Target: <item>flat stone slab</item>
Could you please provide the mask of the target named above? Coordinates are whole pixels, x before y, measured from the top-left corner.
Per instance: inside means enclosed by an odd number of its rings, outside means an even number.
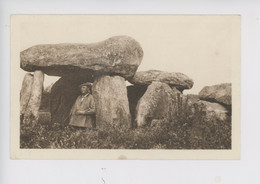
[[[154,81],[165,83],[169,85],[171,87],[175,87],[179,90],[181,91],[185,89],[191,89],[194,83],[192,79],[185,75],[181,73],[170,72],[172,73],[156,70],[147,70],[149,71],[144,71],[136,72],[136,73],[133,78],[129,79],[129,82],[133,84],[140,85],[149,85]]]
[[[79,73],[82,75],[102,74],[111,75],[118,75],[127,79],[134,75],[143,58],[143,51],[139,43],[129,36],[116,36],[100,42],[89,44],[75,44],[71,43],[38,45],[28,48],[20,53],[20,65],[23,70],[30,72],[37,70],[41,70],[48,75],[59,76],[65,76],[70,74],[75,75]]]
[[[204,100],[212,102],[216,102],[222,104],[222,105],[231,106],[232,102],[232,87],[230,83],[223,83],[225,84],[220,84],[211,86],[207,86],[202,89],[199,93],[199,98],[202,100]]]

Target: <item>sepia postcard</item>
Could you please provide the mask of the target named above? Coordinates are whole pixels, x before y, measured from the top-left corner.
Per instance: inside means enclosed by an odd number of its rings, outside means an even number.
[[[241,32],[240,27],[241,17],[237,15],[11,15],[11,82],[10,159],[149,159],[240,159],[240,78]]]

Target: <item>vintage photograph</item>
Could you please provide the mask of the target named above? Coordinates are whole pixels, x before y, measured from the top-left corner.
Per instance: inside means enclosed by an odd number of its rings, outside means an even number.
[[[12,20],[11,45],[12,54],[11,59],[11,141],[13,158],[24,158],[18,152],[27,153],[27,159],[30,151],[48,150],[52,151],[59,150],[84,150],[85,156],[90,150],[92,155],[99,151],[112,151],[116,158],[122,154],[117,155],[117,151],[124,151],[123,158],[152,158],[147,154],[152,154],[155,159],[163,158],[168,159],[174,158],[174,151],[185,151],[186,158],[218,158],[218,154],[226,158],[238,158],[240,141],[240,16],[234,15],[185,15],[30,15],[13,15]],[[198,156],[191,151],[208,151],[212,155],[208,157]],[[126,151],[133,152],[138,156],[128,156]],[[105,155],[97,157],[107,159]],[[169,156],[164,156],[163,150]],[[139,150],[142,156],[138,157]]]

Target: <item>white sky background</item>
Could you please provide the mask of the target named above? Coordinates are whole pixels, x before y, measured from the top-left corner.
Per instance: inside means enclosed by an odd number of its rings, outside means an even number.
[[[41,18],[31,19],[21,25],[21,51],[38,44],[75,43],[90,43],[102,41],[110,37],[118,35],[127,35],[132,37],[139,42],[143,49],[144,55],[142,62],[138,69],[140,71],[154,69],[171,72],[180,72],[185,74],[192,78],[194,82],[193,88],[183,92],[196,94],[205,86],[228,82],[231,82],[231,52],[232,44],[240,44],[238,39],[238,43],[232,43],[232,23],[234,16],[156,16],[141,16],[137,17],[131,16],[125,16],[123,19],[118,16],[81,16],[80,18],[75,16],[62,16],[56,16],[51,19],[45,19],[43,15]],[[45,75],[45,87],[56,81],[58,78]],[[21,84],[25,72],[21,72]]]

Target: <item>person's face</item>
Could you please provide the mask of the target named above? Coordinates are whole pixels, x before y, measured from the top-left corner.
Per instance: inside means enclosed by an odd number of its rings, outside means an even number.
[[[89,93],[90,90],[88,86],[81,86],[81,93],[84,94]]]

